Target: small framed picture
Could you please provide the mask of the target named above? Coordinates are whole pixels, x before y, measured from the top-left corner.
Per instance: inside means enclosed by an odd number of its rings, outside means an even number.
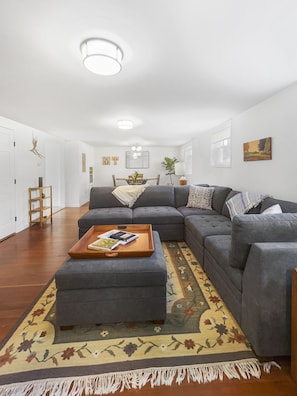
[[[82,172],[86,172],[86,153],[82,153]]]

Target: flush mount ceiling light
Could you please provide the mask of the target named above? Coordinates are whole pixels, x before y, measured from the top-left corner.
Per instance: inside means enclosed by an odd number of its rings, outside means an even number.
[[[108,40],[99,38],[86,39],[86,40],[82,42],[80,47],[82,56],[82,60],[86,68],[93,73],[105,76],[109,76],[114,75],[120,72],[122,67],[121,62],[122,64],[123,54],[121,48],[114,43]]]
[[[119,129],[131,129],[135,126],[134,125],[133,121],[129,120],[119,120],[117,123]]]

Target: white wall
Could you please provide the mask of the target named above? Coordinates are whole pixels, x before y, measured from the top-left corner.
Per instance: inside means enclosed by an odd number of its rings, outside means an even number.
[[[79,141],[69,141],[65,143],[65,157],[66,191],[66,207],[79,207],[89,201],[90,188],[94,185],[90,180],[90,167],[94,167],[94,147]],[[86,163],[84,172],[82,165],[82,154],[85,153]]]
[[[297,140],[297,83],[275,95],[267,100],[248,110],[232,120],[232,168],[214,168],[210,166],[210,153],[211,131],[203,133],[193,140],[193,173],[188,179],[193,183],[206,183],[230,186],[234,189],[264,193],[268,193],[279,199],[297,201],[297,186],[295,182],[297,167],[297,158],[296,154]],[[243,162],[243,143],[272,136],[272,160],[247,162]]]
[[[53,208],[54,210],[65,207],[65,171],[64,173],[65,166],[64,145],[64,141],[59,139],[53,139],[49,134],[44,134],[44,177],[45,181],[44,185],[52,185],[53,197]]]
[[[15,176],[16,181],[15,190],[15,216],[17,217],[16,228],[16,233],[29,226],[29,215],[28,188],[38,186],[38,178],[43,177],[44,185],[53,185],[53,206],[58,207],[65,207],[65,193],[63,187],[65,183],[64,174],[64,159],[63,148],[64,144],[62,140],[28,126],[0,116],[0,125],[12,129],[16,143],[15,150]],[[38,152],[42,154],[41,159],[30,151],[33,145],[32,140],[33,135],[37,138],[38,142],[37,146]]]
[[[160,184],[166,184],[170,182],[169,176],[165,176],[165,170],[161,164],[165,156],[171,157],[175,157],[180,161],[180,147],[143,147],[143,151],[149,151],[149,168],[145,169],[126,169],[126,162],[125,158],[126,152],[131,149],[128,147],[96,147],[95,150],[94,173],[94,186],[113,186],[112,178],[112,174],[114,174],[118,177],[126,177],[136,171],[143,173],[145,177],[155,177],[160,173]],[[116,166],[111,159],[110,165],[103,165],[103,157],[113,157],[118,155],[119,159]],[[176,185],[178,179],[176,175],[173,178]]]

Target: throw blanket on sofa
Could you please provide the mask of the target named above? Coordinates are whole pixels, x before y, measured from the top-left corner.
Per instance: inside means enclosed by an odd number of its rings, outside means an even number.
[[[244,214],[250,210],[252,208],[257,206],[262,200],[268,196],[267,194],[265,195],[260,194],[251,192],[242,192],[238,194],[237,194],[226,202],[230,215],[231,219],[232,220],[235,215],[239,215]]]
[[[119,186],[115,188],[112,192],[113,195],[124,205],[126,205],[131,208],[134,204],[138,198],[143,192],[148,185],[129,185],[125,186]]]

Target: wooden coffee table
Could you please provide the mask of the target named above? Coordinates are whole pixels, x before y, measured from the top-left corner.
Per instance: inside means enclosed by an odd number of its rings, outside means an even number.
[[[152,234],[152,228],[151,224],[128,224],[126,225],[98,225],[92,226],[74,246],[70,249],[68,253],[72,258],[79,259],[109,258],[113,258],[142,257],[151,256],[154,251],[154,242]],[[125,245],[120,245],[111,251],[103,251],[91,250],[87,248],[89,244],[97,240],[99,235],[114,229],[121,231],[125,231],[137,234],[139,237],[133,241]]]

